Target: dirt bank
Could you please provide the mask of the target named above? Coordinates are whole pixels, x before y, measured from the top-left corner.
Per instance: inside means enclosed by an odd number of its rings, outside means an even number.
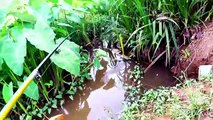
[[[179,61],[176,66],[173,66],[171,70],[174,74],[179,75],[181,74],[181,70],[182,71],[186,72],[188,76],[193,76],[197,77],[198,69],[199,65],[205,65],[210,64],[208,65],[213,65],[213,21],[201,27],[198,27],[201,29],[194,28],[190,31],[191,33],[189,41],[191,41],[190,44],[186,47],[182,47],[180,50],[181,55],[180,56]]]

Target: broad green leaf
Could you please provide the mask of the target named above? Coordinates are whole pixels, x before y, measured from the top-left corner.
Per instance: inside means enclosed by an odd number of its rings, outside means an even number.
[[[54,33],[52,28],[51,28],[47,22],[41,19],[38,19],[38,20],[35,25],[34,28],[35,29],[26,29],[25,27],[24,32],[25,36],[29,42],[37,48],[41,50],[45,51],[49,53],[50,52],[54,49],[55,43],[54,44],[55,33]]]
[[[41,19],[45,21],[47,21],[51,19],[52,18],[51,9],[49,5],[47,4],[49,3],[45,3],[41,4],[38,8],[34,9],[32,7],[33,15],[34,15],[38,18],[36,19]]]
[[[23,21],[34,23],[36,22],[36,18],[31,14],[28,12],[26,11],[22,13],[18,12],[14,12],[8,13],[18,18]]]
[[[80,23],[81,21],[80,17],[76,14],[72,14],[69,16],[67,16],[67,19],[76,23]]]
[[[3,88],[2,92],[3,98],[6,103],[10,100],[11,97],[12,99],[13,93],[13,84],[14,83],[10,82],[9,85],[5,83],[3,86]]]
[[[81,74],[80,73],[80,61],[79,46],[73,42],[67,41],[65,41],[59,49],[60,49],[60,52],[58,53],[53,54],[53,56],[51,58],[52,61],[58,66],[64,69],[72,74],[77,75]],[[59,41],[63,40],[61,39],[57,40]]]
[[[30,98],[34,100],[38,100],[39,98],[39,93],[38,86],[33,80],[29,85],[24,92],[25,95]],[[20,87],[23,83],[23,82],[18,81],[18,86]]]
[[[23,35],[22,29],[18,27],[15,27],[11,28],[11,35],[9,38],[9,34],[6,34],[3,38],[2,42],[2,46],[0,48],[0,53],[2,57],[5,61],[9,68],[16,74],[20,76],[23,72],[23,68],[24,58],[26,55],[26,40]]]

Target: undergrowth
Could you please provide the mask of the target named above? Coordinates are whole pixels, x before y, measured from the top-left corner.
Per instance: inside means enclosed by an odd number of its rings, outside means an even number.
[[[175,87],[170,88],[162,87],[160,88],[147,90],[142,96],[141,99],[136,101],[130,105],[126,105],[121,116],[121,120],[150,120],[155,119],[159,117],[164,117],[164,119],[183,120],[200,119],[201,117],[205,117],[212,118],[213,102],[213,77],[211,74],[210,76],[204,79],[199,81],[193,80],[188,80],[184,83],[180,83]]]

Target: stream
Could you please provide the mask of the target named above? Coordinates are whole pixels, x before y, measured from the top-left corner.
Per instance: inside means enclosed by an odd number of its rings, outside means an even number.
[[[91,70],[92,80],[86,81],[84,89],[76,94],[73,101],[69,100],[66,100],[64,108],[54,112],[52,115],[53,116],[57,114],[64,114],[66,120],[118,120],[124,106],[123,103],[125,99],[125,94],[124,83],[128,81],[128,74],[129,76],[128,70],[132,69],[135,63],[128,61],[118,60],[113,64],[104,60],[101,62],[103,69],[99,70],[93,69]],[[141,81],[144,87],[148,89],[153,88],[160,86],[175,86],[175,80],[169,70],[161,63],[157,63],[151,67],[143,77]]]

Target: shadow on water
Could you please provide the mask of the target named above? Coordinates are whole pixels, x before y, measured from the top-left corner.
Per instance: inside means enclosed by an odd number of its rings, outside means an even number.
[[[171,86],[175,86],[177,83],[176,79],[174,78],[172,74],[169,70],[169,69],[165,67],[163,63],[158,62],[150,68],[146,73],[147,74],[144,74],[142,81],[143,86],[148,89],[153,88],[159,87],[160,86],[164,86],[166,87]]]
[[[93,80],[87,81],[85,84],[84,90],[80,91],[74,96],[74,101],[67,100],[64,108],[57,112],[58,113],[66,114],[65,117],[66,120],[117,120],[120,114],[123,107],[123,102],[125,98],[125,91],[123,87],[123,83],[128,80],[128,70],[131,69],[134,64],[126,62],[119,60],[116,64],[112,65],[105,61],[102,61],[103,70],[92,70],[91,72]],[[165,65],[160,64],[156,64],[145,74],[143,80],[142,78],[142,83],[145,88],[155,88],[159,86],[171,86],[175,85],[174,79],[168,69],[163,66]]]

